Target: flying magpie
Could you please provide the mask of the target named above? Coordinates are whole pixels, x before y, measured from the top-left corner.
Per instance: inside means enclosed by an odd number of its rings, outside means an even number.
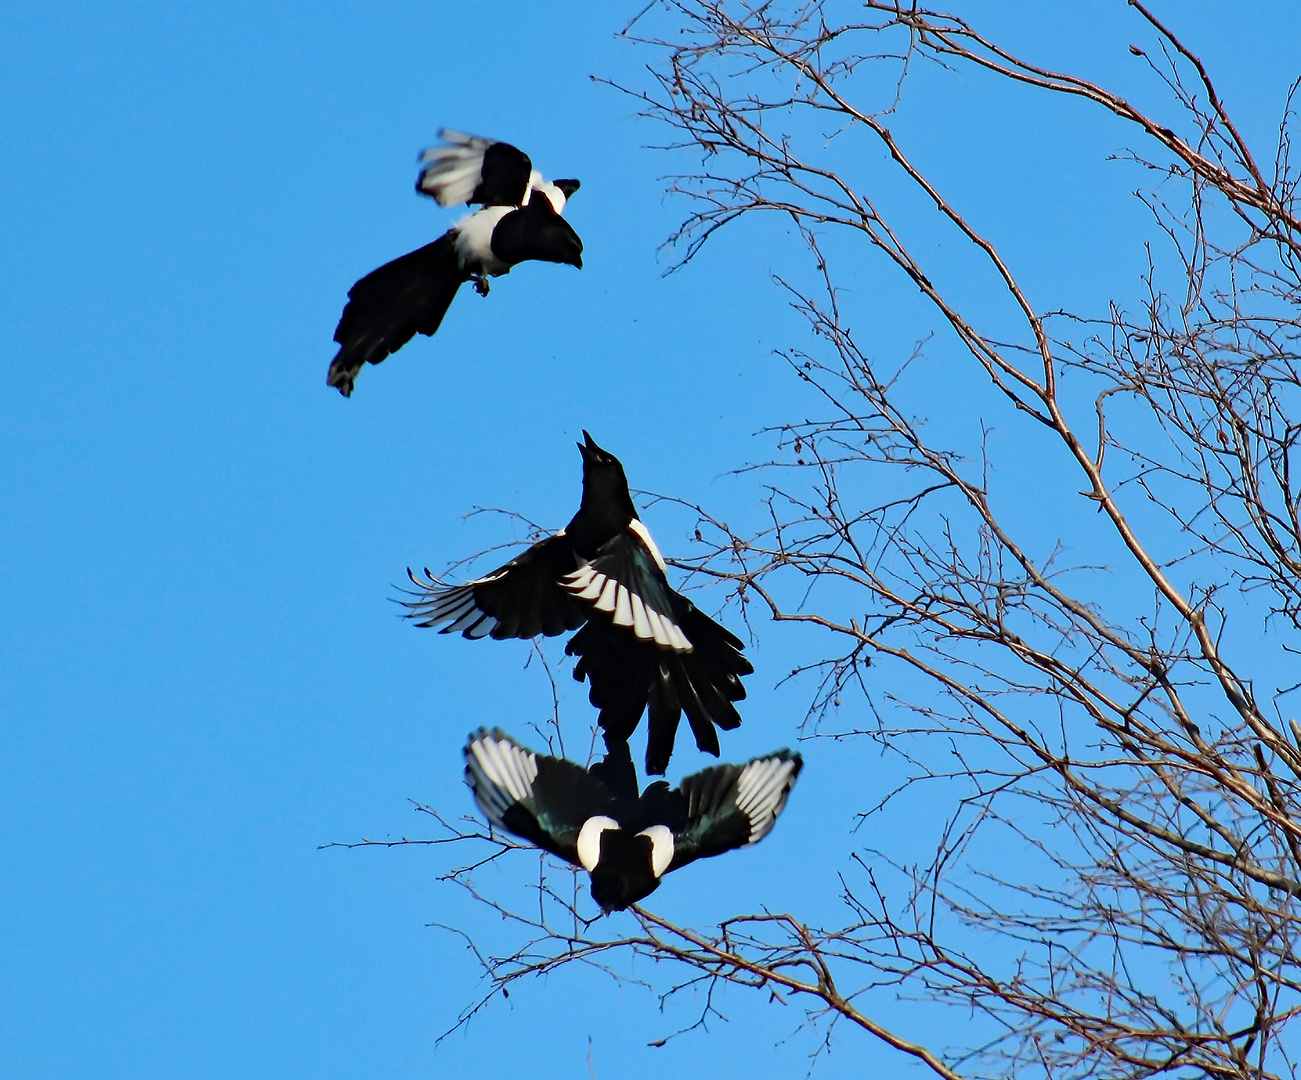
[[[652,782],[640,795],[626,743],[589,770],[565,759],[533,753],[499,730],[480,730],[472,735],[465,749],[466,777],[477,804],[493,826],[505,830],[590,872],[592,897],[605,913],[627,908],[657,889],[664,874],[694,861],[758,842],[772,829],[802,768],[802,756],[785,748],[742,764],[720,764],[687,777],[674,790],[663,780]]]
[[[742,722],[733,703],[746,697],[740,677],[754,670],[741,653],[743,643],[668,585],[664,558],[635,510],[622,464],[584,432],[579,448],[584,466],[580,507],[567,526],[485,577],[455,587],[424,571],[424,578],[408,570],[417,599],[403,602],[418,625],[473,638],[527,638],[579,629],[565,650],[577,658],[573,677],[590,681],[589,701],[598,708],[607,748],[628,742],[644,711],[649,710],[646,772],[662,776],[670,759],[682,712],[687,715],[699,749],[718,757],[719,743],[714,727],[731,730]]]
[[[333,339],[341,346],[328,371],[327,382],[347,398],[364,363],[377,364],[406,344],[416,332],[431,336],[437,330],[462,282],[473,280],[481,297],[489,295],[488,277],[504,275],[520,262],[534,260],[568,264],[581,269],[582,241],[561,215],[568,199],[580,186],[579,180],[546,181],[523,152],[509,144],[445,130],[439,133],[447,145],[424,150],[416,190],[447,206],[462,202],[482,206],[433,242],[380,267],[353,284]]]

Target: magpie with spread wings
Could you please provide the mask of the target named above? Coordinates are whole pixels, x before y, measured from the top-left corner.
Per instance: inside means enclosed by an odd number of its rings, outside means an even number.
[[[592,897],[605,913],[627,908],[657,889],[664,875],[697,860],[758,842],[772,829],[801,770],[801,755],[784,749],[753,759],[744,765],[720,764],[687,777],[674,790],[663,780],[651,783],[639,795],[635,771],[625,743],[589,769],[564,759],[534,753],[498,730],[481,730],[472,735],[465,749],[466,778],[477,804],[493,826],[509,832],[590,872]]]
[[[666,564],[647,527],[638,519],[622,464],[584,432],[579,448],[584,466],[580,508],[566,527],[486,576],[462,585],[448,585],[425,570],[423,577],[408,570],[416,599],[403,602],[417,625],[473,638],[529,638],[578,630],[565,649],[576,658],[574,677],[590,683],[589,699],[600,711],[599,720],[608,748],[628,742],[645,710],[649,713],[645,766],[648,773],[662,776],[669,762],[682,713],[686,714],[699,749],[718,757],[717,728],[732,730],[742,722],[734,704],[746,697],[741,678],[754,670],[742,654],[743,643],[668,584]]]
[[[352,393],[357,375],[365,363],[377,364],[406,344],[416,332],[430,336],[437,331],[461,284],[471,280],[482,297],[489,294],[488,278],[505,274],[521,262],[531,260],[568,264],[581,269],[583,243],[561,215],[569,198],[581,185],[577,179],[546,181],[523,152],[509,144],[446,130],[439,133],[445,145],[425,150],[416,189],[444,206],[463,203],[481,206],[433,242],[379,267],[352,285],[333,339],[340,347],[328,370],[327,383],[346,397]]]

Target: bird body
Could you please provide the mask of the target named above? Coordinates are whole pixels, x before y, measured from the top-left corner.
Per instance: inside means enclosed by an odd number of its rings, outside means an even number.
[[[509,144],[444,131],[448,145],[427,150],[420,159],[427,163],[417,182],[417,190],[448,206],[461,201],[483,207],[462,219],[435,242],[381,266],[353,285],[333,338],[340,347],[327,373],[327,383],[349,397],[364,363],[377,364],[406,344],[416,333],[435,334],[462,283],[472,280],[481,296],[489,295],[488,278],[502,276],[523,261],[545,261],[582,267],[582,241],[561,215],[569,196],[580,186],[577,180],[546,181],[523,152]]]
[[[509,206],[491,206],[464,217],[448,234],[453,237],[453,244],[458,260],[458,268],[470,277],[487,275],[492,276],[501,276],[509,272],[512,265],[493,251],[492,241],[495,228],[504,218],[519,211]]]
[[[626,743],[612,750],[603,761],[587,769],[565,759],[536,754],[496,729],[475,732],[465,748],[466,778],[477,804],[491,823],[589,872],[593,898],[605,912],[622,910],[655,891],[665,874],[697,860],[757,842],[770,832],[802,768],[801,756],[786,749],[756,758],[743,765],[721,764],[687,777],[674,790],[664,781],[653,782],[640,794]]]
[[[573,676],[590,684],[589,700],[601,710],[599,719],[609,748],[628,741],[645,711],[649,710],[646,770],[663,775],[671,755],[681,715],[685,712],[699,748],[718,757],[720,751],[715,726],[729,731],[741,723],[733,703],[746,697],[741,677],[753,669],[741,654],[743,643],[668,585],[665,560],[635,510],[621,463],[583,432],[583,493],[578,511],[563,530],[537,543],[503,567],[464,585],[450,586],[426,571],[424,578],[407,571],[419,591],[405,603],[417,625],[474,638],[524,638],[579,630],[565,650],[577,658]]]

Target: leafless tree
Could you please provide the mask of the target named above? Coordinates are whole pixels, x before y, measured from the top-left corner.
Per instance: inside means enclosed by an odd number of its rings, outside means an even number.
[[[542,876],[535,908],[501,907],[526,938],[503,956],[484,955],[487,1000],[516,980],[580,961],[622,976],[621,952],[672,960],[684,975],[659,990],[737,984],[805,1003],[807,1023],[824,1038],[853,1039],[845,1023],[944,1077],[1287,1077],[1295,1073],[1301,981],[1301,728],[1288,717],[1291,657],[1301,646],[1301,480],[1292,470],[1301,424],[1298,372],[1301,230],[1286,99],[1270,156],[1246,142],[1199,57],[1152,12],[1133,0],[1133,56],[1162,96],[1146,111],[1099,84],[1025,60],[957,16],[889,2],[742,5],[683,0],[648,9],[626,32],[648,51],[650,83],[627,89],[670,133],[687,210],[673,248],[686,264],[725,226],[756,214],[780,215],[808,257],[776,282],[811,327],[811,346],[782,353],[818,412],[773,431],[774,460],[752,472],[766,490],[767,523],[738,531],[697,507],[703,555],[690,566],[730,588],[750,618],[810,623],[822,633],[806,736],[871,740],[900,757],[908,777],[893,793],[864,796],[865,835],[922,784],[951,808],[925,859],[912,863],[864,847],[842,871],[844,921],[815,927],[795,914],[750,913],[703,931],[672,925],[641,908],[634,936],[584,921],[570,877]],[[964,214],[962,194],[932,180],[891,126],[914,81],[957,73],[1027,95],[1064,96],[1110,116],[1149,212],[1144,293],[1096,311],[1064,311]],[[866,301],[840,284],[866,267],[897,273],[926,303],[914,354],[882,360],[851,326]],[[954,285],[917,237],[944,230],[1011,304],[1012,318]],[[880,1002],[900,994],[963,1017],[934,1042],[907,1039],[874,1020]],[[973,391],[962,415],[935,417],[918,358],[955,342],[946,355]],[[873,151],[912,202],[882,194],[863,162]],[[998,457],[981,434],[997,429],[1006,452]]]

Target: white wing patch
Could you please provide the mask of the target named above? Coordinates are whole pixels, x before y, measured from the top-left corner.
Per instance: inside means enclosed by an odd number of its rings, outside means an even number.
[[[494,826],[503,827],[503,816],[511,806],[532,796],[532,784],[538,773],[536,755],[497,733],[483,732],[471,741],[468,747],[467,765],[471,776],[470,783],[477,803]]]
[[[578,599],[591,604],[597,609],[611,614],[614,625],[630,628],[638,639],[653,642],[663,648],[682,653],[692,652],[694,646],[671,618],[660,613],[644,602],[642,598],[615,579],[598,572],[589,564],[584,564],[576,570],[562,577],[560,583]]]
[[[535,168],[531,173],[528,188],[526,192],[523,205],[527,206],[535,191],[548,199],[557,215],[562,214],[567,201],[565,194],[557,185],[545,179]]]
[[[747,764],[737,781],[736,806],[746,817],[751,827],[747,844],[752,844],[763,838],[771,830],[789,795],[798,765],[797,761],[774,757],[754,760]]]
[[[647,549],[661,572],[667,574],[667,567],[663,557],[646,526],[638,518],[632,518],[628,524],[628,529],[634,533]]]
[[[581,828],[577,839],[576,848],[580,863],[589,873],[593,871],[599,862],[600,850],[600,837],[603,832],[620,828],[618,822],[606,816],[600,815],[588,819]]]
[[[412,583],[425,591],[422,599],[406,604],[412,611],[412,617],[421,619],[418,625],[428,628],[441,626],[440,633],[461,633],[468,638],[477,639],[487,636],[496,627],[498,620],[478,607],[475,599],[474,588],[498,580],[507,572],[504,568],[486,577],[458,586],[449,586],[426,571],[427,579],[408,571]]]
[[[652,852],[651,856],[652,872],[657,879],[661,877],[668,868],[672,861],[674,852],[674,845],[672,832],[667,826],[661,824],[651,826],[636,835],[647,836],[652,841]]]
[[[422,152],[419,161],[426,166],[419,177],[420,189],[433,197],[441,206],[449,206],[468,202],[481,179],[483,161],[486,150],[494,141],[449,130],[443,130],[440,135],[449,145],[429,148]]]

